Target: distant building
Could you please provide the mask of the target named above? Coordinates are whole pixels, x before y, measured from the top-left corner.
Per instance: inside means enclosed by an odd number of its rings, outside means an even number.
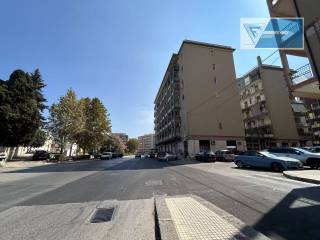
[[[155,149],[155,135],[153,134],[146,134],[142,136],[139,136],[138,139],[139,144],[138,148],[138,152],[141,153],[148,153]]]
[[[211,150],[213,151],[230,148],[240,150],[245,150],[245,136],[241,113],[239,92],[236,84],[236,80],[233,56],[234,49],[228,46],[219,45],[186,40],[182,44],[177,54],[173,54],[167,68],[154,102],[154,108],[156,144],[158,151],[170,151],[181,155],[194,157],[199,151]]]
[[[121,141],[125,147],[125,148],[127,147],[127,143],[129,139],[128,135],[124,133],[112,133],[112,135],[118,137]]]
[[[290,97],[288,89],[284,77],[284,72],[283,68],[277,66],[261,64],[261,60],[258,56],[258,66],[237,80],[240,91],[240,102],[245,129],[247,148],[251,150],[257,150],[270,147],[293,146],[305,146],[311,144],[312,134],[307,119],[307,109],[305,103]]]

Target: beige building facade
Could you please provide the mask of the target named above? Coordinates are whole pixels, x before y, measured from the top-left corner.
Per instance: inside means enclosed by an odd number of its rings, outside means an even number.
[[[261,60],[258,56],[258,66],[237,80],[240,90],[240,102],[245,129],[246,136],[247,148],[251,150],[258,150],[270,147],[293,146],[307,146],[311,145],[312,134],[307,119],[307,110],[306,106],[303,102],[290,98],[284,77],[283,68],[276,66],[261,64]]]
[[[155,100],[155,125],[156,145],[159,151],[169,151],[186,156],[192,156],[201,151],[210,150],[215,151],[230,148],[241,150],[246,150],[244,129],[240,107],[240,99],[238,90],[235,79],[235,71],[233,57],[233,48],[225,46],[185,40],[182,44],[177,54],[173,54]]]
[[[146,134],[142,136],[139,136],[138,138],[139,146],[137,151],[140,153],[148,153],[152,152],[155,148],[155,135],[153,134]]]

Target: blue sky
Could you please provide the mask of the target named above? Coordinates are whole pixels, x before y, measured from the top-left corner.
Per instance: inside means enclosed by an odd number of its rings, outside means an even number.
[[[47,85],[45,94],[49,104],[53,103],[70,88],[74,89],[79,97],[99,97],[103,102],[109,111],[114,132],[127,132],[131,138],[153,131],[153,101],[172,53],[177,51],[182,41],[188,39],[232,46],[237,49],[234,54],[237,75],[243,74],[256,64],[256,55],[268,56],[272,51],[250,50],[240,50],[239,29],[239,22],[241,17],[269,17],[265,0],[157,0],[66,0],[2,0],[0,4],[0,79],[7,79],[12,71],[18,68],[29,72],[39,68]]]

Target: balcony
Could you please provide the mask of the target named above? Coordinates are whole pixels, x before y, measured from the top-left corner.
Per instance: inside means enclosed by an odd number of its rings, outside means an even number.
[[[320,97],[320,93],[318,81],[314,76],[310,63],[305,65],[293,71],[291,78],[293,84],[291,87],[291,89],[293,96],[297,97],[301,97],[319,99]]]
[[[313,77],[312,69],[311,68],[310,64],[307,64],[293,71],[293,74],[291,75],[291,79],[293,83],[293,84],[297,84],[302,82],[303,81],[307,80]]]

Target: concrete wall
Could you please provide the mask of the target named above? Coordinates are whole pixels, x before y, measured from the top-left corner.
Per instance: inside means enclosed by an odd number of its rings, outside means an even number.
[[[281,69],[264,68],[261,69],[261,78],[263,82],[264,90],[266,97],[266,104],[268,109],[270,113],[269,115],[271,118],[275,138],[284,139],[299,139],[297,130],[292,109],[290,104],[288,90],[285,83],[283,70]]]
[[[182,108],[181,112],[182,124],[182,130],[185,134],[183,135],[196,136],[239,137],[244,137],[244,128],[242,123],[242,119],[240,107],[240,98],[235,79],[235,73],[232,50],[228,50],[189,44],[183,44],[179,57],[180,72],[180,80],[183,86],[181,93]]]
[[[301,17],[303,17],[305,26],[310,26],[308,25],[312,24],[315,19],[319,19],[320,13],[320,1],[318,0],[296,0],[298,9],[300,13]]]

